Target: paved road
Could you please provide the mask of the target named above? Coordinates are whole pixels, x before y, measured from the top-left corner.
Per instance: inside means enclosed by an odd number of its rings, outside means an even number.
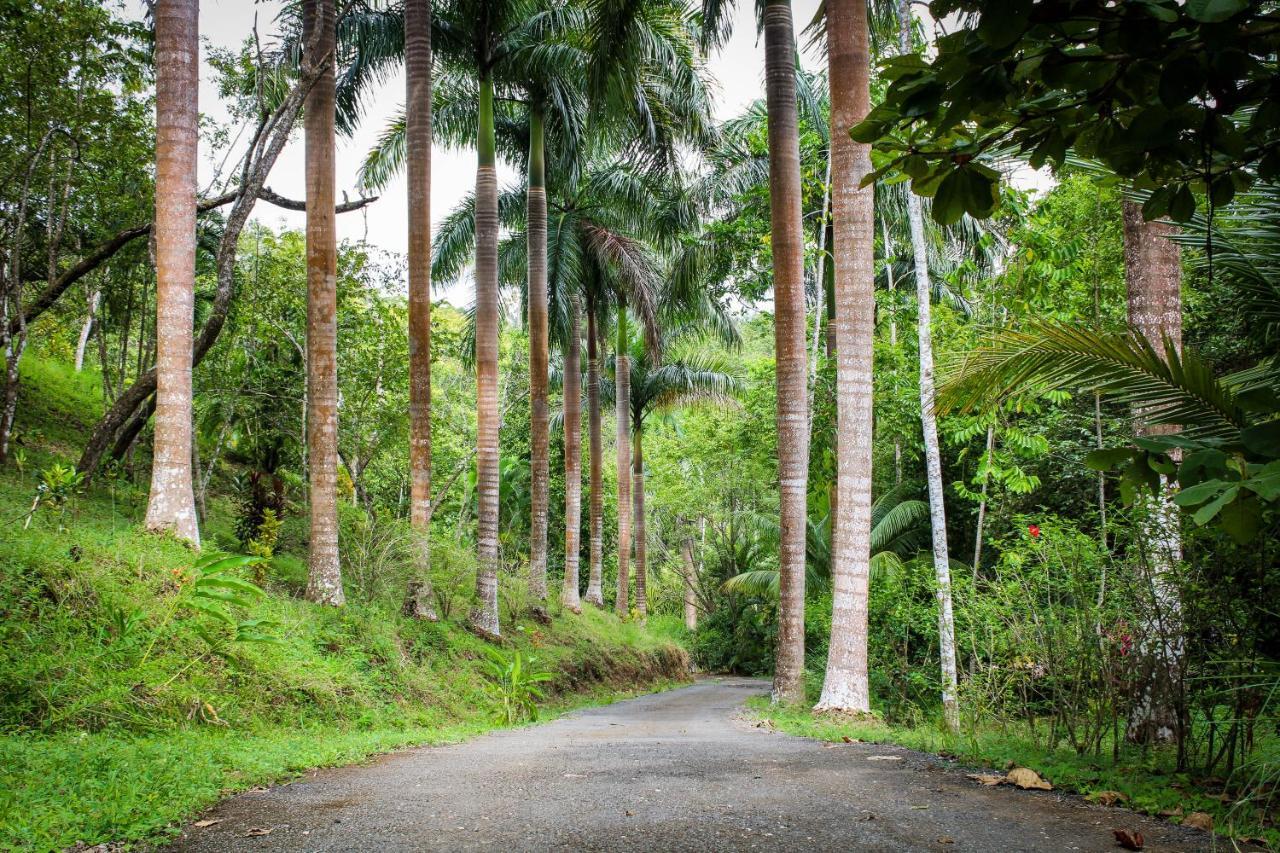
[[[575,713],[545,725],[497,733],[460,744],[400,751],[363,766],[320,771],[292,784],[236,796],[204,817],[221,820],[209,827],[190,827],[172,849],[184,851],[632,850],[659,851],[752,850],[1114,851],[1113,827],[1137,828],[1147,837],[1147,850],[1209,850],[1210,836],[1058,794],[981,787],[936,758],[897,748],[859,744],[830,745],[762,730],[734,717],[744,700],[767,689],[762,681],[714,678],[686,688]]]

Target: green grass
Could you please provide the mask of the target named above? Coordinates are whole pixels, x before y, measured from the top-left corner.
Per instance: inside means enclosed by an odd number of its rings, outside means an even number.
[[[41,466],[73,459],[99,406],[96,382],[51,362],[25,361],[19,432],[26,462],[0,469],[0,849],[46,850],[110,841],[150,843],[172,836],[186,819],[228,793],[286,778],[310,767],[345,764],[399,746],[456,740],[495,727],[483,642],[459,624],[467,606],[460,601],[452,619],[433,624],[404,618],[391,592],[369,601],[356,594],[343,609],[319,608],[299,599],[305,564],[300,552],[279,554],[258,578],[252,568],[236,570],[243,579],[259,580],[268,594],[235,611],[238,619],[270,619],[278,643],[229,643],[230,628],[177,603],[195,555],[176,540],[140,531],[146,492],[126,480],[102,477],[63,512],[41,509],[23,530]],[[504,644],[553,674],[544,708],[548,713],[664,687],[688,677],[687,657],[676,641],[680,633],[658,620],[654,631],[590,608],[577,617],[553,606],[549,625],[525,616],[503,626]],[[234,502],[224,495],[212,501],[203,531],[209,548],[233,546]]]
[[[808,706],[771,705],[766,697],[749,701],[751,712],[760,720],[768,720],[777,731],[836,743],[846,738],[873,743],[895,744],[924,752],[941,753],[972,766],[1003,770],[1014,765],[1033,768],[1058,789],[1088,796],[1104,791],[1117,791],[1125,796],[1127,806],[1143,813],[1179,820],[1178,816],[1200,811],[1213,815],[1216,831],[1230,837],[1264,839],[1273,849],[1280,845],[1280,830],[1268,825],[1267,816],[1248,805],[1226,802],[1214,795],[1206,781],[1170,771],[1170,756],[1163,751],[1125,748],[1116,764],[1067,749],[1048,750],[1026,738],[1013,727],[991,726],[953,736],[940,726],[896,727],[873,718],[859,719],[814,713]]]

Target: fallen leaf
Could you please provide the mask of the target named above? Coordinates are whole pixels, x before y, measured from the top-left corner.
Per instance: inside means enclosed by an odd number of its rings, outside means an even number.
[[[995,786],[999,785],[1005,781],[1004,775],[994,774],[974,773],[976,774],[967,774],[967,778],[976,781],[985,786]]]
[[[1127,796],[1121,792],[1110,790],[1105,790],[1092,793],[1089,795],[1089,799],[1104,806],[1110,807],[1127,800]]]
[[[1159,811],[1159,816],[1164,818],[1181,817],[1184,813],[1182,807],[1176,807],[1175,809]]]
[[[910,807],[914,810],[927,810],[929,806],[926,804],[921,805],[913,805]]]
[[[1196,828],[1208,832],[1213,831],[1214,822],[1212,816],[1204,812],[1192,812],[1182,820],[1181,825]]]
[[[1143,835],[1139,832],[1135,830],[1119,829],[1113,829],[1113,833],[1117,843],[1124,849],[1136,851],[1143,849],[1145,841]]]
[[[860,820],[866,821],[870,821],[875,819],[875,815],[873,813],[869,813],[864,817]]]
[[[872,756],[868,756],[867,761],[899,761],[903,759],[899,756],[883,755],[874,755]]]
[[[626,810],[625,813],[626,816],[634,816],[634,812],[630,810]]]
[[[272,833],[273,828],[253,827],[246,832],[246,837],[253,837],[266,836]]]
[[[221,822],[225,819],[204,819],[193,822],[193,827],[202,827],[200,828],[211,826]]]
[[[1005,780],[1006,784],[1012,784],[1022,789],[1047,790],[1052,790],[1052,785],[1041,777],[1036,771],[1023,767],[1018,767],[1009,771]]]
[[[842,741],[845,743],[852,743],[853,739],[846,735],[847,736],[842,736]]]
[[[944,835],[937,838],[937,843],[942,844],[955,844],[955,839],[949,836]]]

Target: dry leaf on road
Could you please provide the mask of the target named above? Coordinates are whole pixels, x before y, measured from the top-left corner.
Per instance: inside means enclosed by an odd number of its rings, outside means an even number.
[[[201,828],[211,826],[221,822],[225,819],[204,819],[196,821],[192,824],[195,827],[199,827]]]
[[[1113,833],[1117,843],[1126,850],[1138,851],[1143,849],[1145,841],[1143,835],[1139,832],[1135,830],[1121,829],[1114,829]]]
[[[1181,825],[1212,832],[1214,825],[1213,817],[1208,813],[1196,811],[1188,815],[1182,820]]]
[[[1110,790],[1105,790],[1092,793],[1088,798],[1094,802],[1109,807],[1128,800],[1127,796],[1121,792]]]
[[[1005,780],[1006,784],[1011,784],[1023,789],[1046,790],[1052,790],[1052,785],[1041,777],[1036,771],[1023,767],[1018,767],[1009,771]]]
[[[967,774],[967,778],[976,781],[985,786],[995,786],[999,785],[1005,781],[1004,775],[989,773],[975,773],[973,774]]]
[[[271,834],[274,828],[252,827],[246,832],[246,837],[254,837],[265,836]]]

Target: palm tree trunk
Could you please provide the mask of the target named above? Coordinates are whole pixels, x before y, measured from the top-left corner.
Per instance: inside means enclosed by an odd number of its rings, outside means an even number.
[[[477,456],[479,509],[477,523],[477,557],[476,603],[469,616],[469,624],[480,633],[499,635],[497,583],[499,508],[498,303],[497,257],[498,222],[493,79],[487,75],[481,79],[479,102],[478,160],[476,184],[476,268]]]
[[[629,358],[627,354],[627,340],[626,307],[620,303],[617,314],[617,337],[615,349],[615,397],[618,540],[617,569],[617,594],[615,600],[615,614],[624,619],[629,613],[629,562],[632,545],[631,514],[632,510],[629,413],[630,403]]]
[[[1173,573],[1182,556],[1178,511],[1168,485],[1163,484],[1160,493],[1144,502],[1148,519],[1144,527],[1143,585],[1150,594],[1147,611],[1140,616],[1141,635],[1137,646],[1142,666],[1140,693],[1129,720],[1125,737],[1132,742],[1148,743],[1173,740],[1181,730],[1176,702],[1183,655],[1181,604]],[[1182,332],[1181,297],[1181,261],[1179,247],[1169,239],[1175,232],[1174,226],[1164,222],[1145,222],[1139,204],[1124,202],[1125,266],[1129,324],[1143,335],[1160,354],[1165,352],[1166,340],[1180,352]],[[1135,434],[1141,437],[1177,433],[1177,426],[1147,424],[1143,410],[1133,411]]]
[[[416,536],[415,562],[405,604],[406,615],[436,621],[437,617],[430,577],[430,546],[429,531],[433,512],[431,490],[431,233],[430,210],[432,123],[432,61],[430,0],[405,0],[406,160],[408,211],[409,352],[410,476],[410,520]]]
[[[780,589],[775,670],[772,693],[774,701],[804,701],[804,606],[806,511],[808,472],[808,438],[806,349],[805,345],[806,317],[803,272],[803,241],[797,107],[795,85],[795,44],[790,0],[768,0],[764,12],[766,83],[770,172],[771,229],[774,279],[777,421],[780,491]]]
[[[588,378],[587,383],[589,450],[589,580],[584,601],[599,607],[604,607],[602,587],[603,547],[602,415],[600,393],[601,368],[600,363],[600,338],[598,326],[597,305],[594,299],[589,299],[587,309]]]
[[[338,554],[337,482],[339,460],[337,442],[338,434],[336,344],[335,112],[335,88],[336,0],[304,0],[304,42],[311,66],[325,66],[308,94],[304,110],[306,177],[306,241],[308,290],[307,313],[307,363],[310,529],[308,601],[340,607],[345,601]]]
[[[199,548],[200,542],[192,476],[192,358],[196,232],[196,189],[198,154],[198,65],[199,59],[198,0],[159,0],[155,8],[156,34],[156,269],[157,391],[152,478],[145,524],[148,530],[167,531]]]
[[[920,389],[920,396],[930,513],[938,620],[943,709],[948,728],[954,732],[959,730],[955,637],[941,461],[934,408],[935,392],[931,326],[931,291],[922,210],[919,198],[910,192],[907,202],[917,292]],[[901,0],[899,21],[900,29],[899,46],[904,53],[910,50],[911,13],[909,0]]]
[[[304,7],[304,42],[311,66],[324,68],[307,96],[304,111],[306,173],[307,261],[308,294],[307,311],[307,439],[309,466],[310,539],[307,599],[313,602],[337,606],[345,602],[338,555],[337,486],[339,460],[337,442],[336,305],[335,142],[335,80],[336,10],[334,0],[306,0]]]
[[[530,112],[527,212],[528,317],[530,344],[530,387],[531,505],[529,594],[536,604],[547,598],[547,541],[549,457],[548,363],[549,359],[547,269],[547,206],[545,190],[545,167],[543,117],[539,109]]]
[[[647,549],[646,532],[642,430],[638,422],[633,430],[632,479],[634,542],[635,558],[635,590],[636,608],[642,622],[647,618]]]
[[[564,607],[576,613],[581,612],[579,588],[581,501],[581,390],[580,361],[581,351],[579,299],[577,293],[570,294],[568,340],[564,355],[564,373],[563,390],[564,412],[565,514],[565,551],[564,574],[561,601]]]
[[[870,71],[869,34],[865,0],[828,0],[826,24],[831,85],[831,118],[836,326],[837,414],[837,476],[832,555],[833,607],[831,636],[825,681],[817,709],[867,713],[870,709],[868,670],[868,602],[871,518],[873,414],[872,381],[874,327],[874,188],[861,186],[862,179],[872,171],[869,146],[852,141],[848,129],[865,118],[870,109],[869,75]]]
[[[698,618],[697,600],[694,582],[696,571],[692,551],[692,539],[686,535],[682,542],[683,588],[684,623],[687,630],[692,631],[696,630]]]

